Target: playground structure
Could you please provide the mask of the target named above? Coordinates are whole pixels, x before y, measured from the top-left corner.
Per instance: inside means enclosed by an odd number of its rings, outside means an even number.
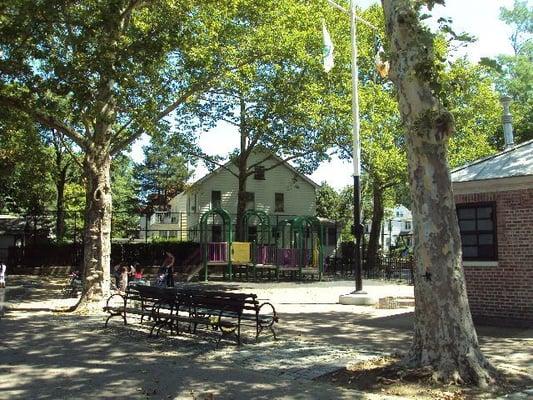
[[[257,279],[258,271],[263,276],[267,271],[269,279],[274,271],[276,279],[287,276],[302,279],[304,275],[316,276],[321,280],[324,268],[324,256],[323,251],[324,231],[321,223],[316,217],[306,216],[301,216],[281,221],[276,227],[272,228],[269,217],[265,212],[256,210],[249,210],[244,214],[245,234],[245,242],[233,242],[233,228],[230,216],[227,211],[219,208],[207,211],[200,217],[200,232],[204,280],[208,281],[209,269],[222,269],[223,277],[232,280],[237,274],[241,277],[244,272],[248,280],[251,271],[253,280]],[[220,221],[220,235],[215,238],[212,230],[210,241],[209,218],[214,222],[218,217]],[[251,240],[249,226],[252,219],[256,219],[254,240]],[[274,233],[274,241],[271,234]]]

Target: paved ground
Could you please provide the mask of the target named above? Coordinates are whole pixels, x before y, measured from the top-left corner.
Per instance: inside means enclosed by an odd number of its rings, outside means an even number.
[[[69,300],[53,299],[61,287],[54,281],[44,283],[36,276],[22,284],[15,279],[6,291],[0,290],[0,310],[3,294],[9,306],[19,308],[8,312],[0,321],[0,399],[122,398],[141,399],[205,399],[212,395],[216,399],[308,399],[387,398],[383,396],[373,396],[316,382],[311,379],[353,361],[404,350],[408,347],[411,333],[411,308],[389,310],[336,304],[339,294],[347,293],[354,287],[351,282],[290,283],[268,284],[234,284],[236,288],[257,293],[260,298],[273,302],[280,314],[279,341],[266,337],[258,344],[250,342],[239,348],[228,342],[216,351],[214,338],[189,337],[148,339],[144,331],[120,325],[118,321],[108,329],[103,329],[103,316],[85,316],[51,313],[45,308],[68,304]],[[529,330],[496,329],[480,328],[478,332],[484,351],[497,366],[520,374],[533,370],[533,332]],[[376,297],[412,295],[412,287],[404,285],[391,285],[365,281],[365,288]]]

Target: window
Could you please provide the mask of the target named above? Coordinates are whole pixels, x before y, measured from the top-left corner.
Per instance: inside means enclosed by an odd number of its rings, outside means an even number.
[[[249,226],[248,229],[248,241],[251,242],[256,242],[257,240],[257,226]]]
[[[221,208],[221,191],[212,191],[211,194],[211,207],[212,209]]]
[[[211,230],[212,228],[212,242],[222,242],[223,238],[222,237],[222,226],[220,225],[212,225]]]
[[[254,209],[255,207],[255,194],[252,192],[246,192],[245,196],[246,200],[246,209]]]
[[[337,242],[337,229],[334,227],[328,227],[327,230],[327,244],[330,246],[336,246]]]
[[[265,167],[263,166],[256,166],[254,169],[254,179],[257,180],[265,180]]]
[[[275,193],[275,212],[284,212],[284,194],[282,193]]]
[[[463,256],[463,260],[497,260],[495,208],[495,203],[478,203],[474,204],[462,204],[457,206],[457,213],[461,237]]]
[[[411,230],[411,222],[409,221],[405,221],[405,229],[407,230]]]

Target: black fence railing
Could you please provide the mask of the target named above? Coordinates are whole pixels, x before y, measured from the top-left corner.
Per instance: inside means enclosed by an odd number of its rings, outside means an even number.
[[[137,262],[142,266],[160,265],[165,257],[164,251],[171,252],[175,258],[176,265],[197,264],[197,259],[192,260],[191,255],[198,254],[199,244],[191,242],[157,242],[155,243],[113,243],[111,247],[111,264],[114,265],[120,262],[131,264]],[[80,267],[83,262],[83,247],[81,243],[68,243],[64,244],[46,243],[47,244],[29,245],[21,248],[11,247],[7,249],[7,264],[14,267],[20,266],[25,267],[60,266]]]

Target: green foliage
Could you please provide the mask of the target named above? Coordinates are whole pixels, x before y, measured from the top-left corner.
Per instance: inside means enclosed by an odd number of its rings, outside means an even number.
[[[449,163],[452,168],[483,157],[495,152],[497,146],[502,139],[501,128],[501,106],[499,102],[498,95],[493,88],[493,82],[485,67],[472,64],[462,58],[453,62],[450,67],[440,77],[444,91],[444,97],[443,101],[455,119],[455,132],[449,143]]]
[[[126,156],[118,156],[113,159],[111,170],[111,176],[114,202],[113,205],[114,210],[112,228],[112,237],[120,237],[122,238],[129,237],[138,229],[140,216],[139,207],[139,202],[136,196],[138,192],[138,181],[134,169],[134,163]]]
[[[257,53],[263,55],[251,62],[234,69],[203,95],[184,105],[177,116],[178,135],[212,128],[222,120],[234,126],[239,130],[243,143],[237,151],[230,154],[234,158],[247,156],[255,147],[260,146],[284,158],[294,159],[300,170],[308,173],[315,169],[320,161],[325,159],[332,132],[327,130],[317,111],[316,104],[321,101],[321,91],[324,74],[321,68],[320,14],[316,5],[293,0],[257,2],[250,10],[243,9],[239,19],[254,32],[252,39]],[[200,155],[205,159],[210,157]]]
[[[140,183],[140,196],[145,202],[150,203],[154,196],[159,205],[166,205],[172,197],[183,190],[185,183],[191,174],[187,166],[187,160],[172,144],[167,138],[161,137],[153,137],[149,145],[143,148],[145,159],[143,163],[135,166],[135,174]]]
[[[492,69],[495,78],[497,90],[501,93],[510,95],[514,101],[511,106],[511,111],[513,115],[513,124],[515,135],[515,142],[519,143],[533,138],[533,22],[533,6],[528,5],[527,1],[515,0],[512,9],[501,8],[500,18],[514,29],[509,39],[510,39],[515,55],[501,55],[494,59],[482,59],[482,64]]]
[[[41,213],[52,204],[54,197],[54,187],[51,173],[52,151],[41,142],[37,127],[32,121],[6,109],[0,109],[0,211],[22,213]]]
[[[338,193],[330,186],[326,182],[322,182],[320,189],[317,191],[316,202],[316,213],[318,217],[325,218],[333,220],[340,220],[342,209],[340,205],[340,197]]]

